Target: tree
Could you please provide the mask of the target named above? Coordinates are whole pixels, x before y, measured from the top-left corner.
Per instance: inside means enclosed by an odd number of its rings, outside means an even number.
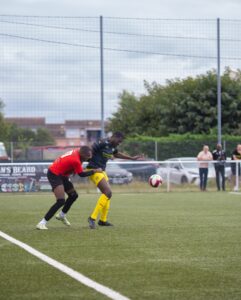
[[[44,128],[38,128],[34,139],[33,141],[34,145],[39,146],[37,145],[43,146],[50,145],[54,145],[54,140],[52,136],[48,130]]]
[[[110,119],[109,130],[119,130],[127,135],[132,136],[136,134],[154,136],[158,136],[167,135],[173,133],[183,134],[185,133],[204,134],[214,133],[217,129],[217,79],[215,70],[212,70],[203,75],[181,79],[167,80],[166,85],[161,85],[154,82],[151,84],[144,82],[146,93],[138,98],[133,94],[126,91],[121,94],[118,111]],[[222,77],[222,121],[223,133],[232,134],[236,134],[241,132],[240,120],[241,118],[241,71],[237,71],[234,79],[231,75],[231,70],[227,67]]]
[[[5,121],[4,120],[3,111],[2,113],[4,106],[4,104],[1,98],[0,100],[0,141],[3,142],[1,141],[5,142],[7,140],[8,134],[8,127]]]
[[[137,109],[138,100],[133,93],[130,93],[126,91],[123,91],[119,96],[119,104],[120,108],[117,112],[113,114],[113,118],[111,120],[111,125],[108,129],[114,132],[115,131],[119,131],[123,132],[128,135],[132,135],[134,131],[138,131],[137,124],[138,120],[137,118],[138,114]]]

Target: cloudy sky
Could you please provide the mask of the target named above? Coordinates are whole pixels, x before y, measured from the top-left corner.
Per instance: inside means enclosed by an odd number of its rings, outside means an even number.
[[[185,1],[171,0],[167,1],[153,0],[143,1],[131,0],[113,1],[91,0],[87,1],[75,0],[7,0],[0,0],[1,5],[0,26],[0,97],[5,103],[4,115],[8,117],[18,117],[35,116],[46,117],[47,122],[62,122],[67,119],[100,119],[100,61],[99,16],[103,15],[104,61],[104,114],[106,119],[118,108],[118,96],[124,89],[139,95],[145,92],[143,81],[165,83],[166,79],[180,78],[197,75],[216,67],[216,17],[221,18],[221,43],[222,71],[227,65],[235,69],[241,67],[241,56],[239,52],[241,40],[241,1],[237,0],[226,1],[222,0]]]

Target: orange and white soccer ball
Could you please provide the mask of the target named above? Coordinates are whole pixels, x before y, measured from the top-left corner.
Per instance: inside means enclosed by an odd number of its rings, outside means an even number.
[[[150,176],[149,181],[150,186],[156,188],[162,184],[163,182],[163,180],[161,176],[157,174],[154,174]]]

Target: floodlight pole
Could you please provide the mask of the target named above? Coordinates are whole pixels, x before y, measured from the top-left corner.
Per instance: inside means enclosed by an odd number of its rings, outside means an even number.
[[[104,71],[103,52],[103,18],[104,17],[100,16],[100,84],[101,102],[101,138],[104,138],[105,134],[104,115]]]
[[[222,126],[221,111],[221,84],[220,65],[220,20],[221,19],[217,18],[217,116],[218,134],[218,143],[221,144],[222,140],[222,134],[221,130]]]

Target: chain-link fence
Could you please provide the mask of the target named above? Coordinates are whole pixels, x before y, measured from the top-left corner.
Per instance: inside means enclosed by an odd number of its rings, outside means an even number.
[[[11,16],[0,15],[0,30],[1,54],[0,58],[1,92],[0,96],[5,104],[5,117],[45,117],[47,123],[60,123],[66,120],[76,120],[89,119],[100,120],[102,112],[105,120],[115,111],[118,105],[118,96],[122,90],[127,90],[139,95],[145,92],[144,81],[163,83],[167,80],[202,74],[209,70],[217,68],[217,20],[162,19],[115,18],[103,17],[103,27],[100,27],[100,18],[76,17]],[[241,25],[241,20],[220,20],[221,73],[227,66],[234,70],[241,67],[241,57],[239,52]],[[103,74],[103,83],[104,107],[101,106],[101,70]],[[100,50],[103,46],[103,64],[100,63]],[[103,36],[103,45],[100,41],[101,32]]]
[[[130,141],[126,140],[119,146],[119,150],[130,155],[143,155],[146,159],[155,161],[164,160],[171,158],[184,157],[196,157],[199,152],[202,148],[204,144],[207,144],[212,152],[216,147],[216,139],[206,141],[205,139],[200,141],[191,140],[181,141],[162,142],[152,141]],[[73,149],[74,148],[79,148],[79,146],[36,146],[33,142],[6,142],[2,147],[2,149],[0,144],[0,162],[12,162],[16,163],[25,162],[51,162],[64,153]],[[224,141],[223,142],[227,157],[231,158],[234,150],[235,150],[238,143],[237,141]]]
[[[19,127],[35,131],[39,128],[51,128],[55,146],[44,146],[47,144],[20,137],[10,138],[4,143],[8,153],[4,158],[6,162],[49,162],[79,143],[79,138],[76,143],[66,141],[73,137],[88,137],[90,142],[99,137],[100,124],[92,121],[106,121],[118,109],[119,95],[124,89],[138,96],[146,92],[145,81],[163,84],[168,80],[203,74],[209,70],[218,69],[218,41],[220,45],[220,68],[221,74],[227,66],[232,70],[231,75],[235,78],[237,69],[241,68],[241,56],[239,52],[241,25],[241,20],[220,20],[220,28],[216,19],[197,20],[185,19],[162,19],[91,17],[56,17],[0,15],[0,77],[0,97],[4,104],[4,118],[13,120],[17,118],[31,118],[24,125],[18,124]],[[131,153],[143,153],[149,159],[160,161],[170,158],[181,157],[195,157],[202,146],[203,142],[162,143],[153,141],[147,142],[126,142],[122,146],[121,150]],[[77,130],[78,124],[67,132],[65,124],[81,120],[92,120],[88,125],[93,133],[88,133],[84,125]],[[238,141],[226,141],[225,148],[229,157]],[[207,141],[211,149],[215,147],[216,140]],[[145,178],[145,183],[148,176],[156,170],[151,170]],[[39,125],[35,122],[37,118],[41,118]]]

